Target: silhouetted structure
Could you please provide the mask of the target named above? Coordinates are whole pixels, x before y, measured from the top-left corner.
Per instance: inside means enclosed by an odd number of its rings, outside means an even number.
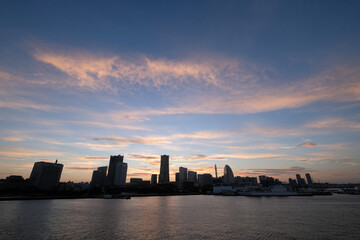
[[[15,190],[24,189],[25,187],[25,181],[23,177],[21,176],[15,175],[11,175],[7,177],[6,178],[4,184],[4,188],[6,189]]]
[[[192,182],[196,183],[197,181],[197,172],[192,171],[188,171],[188,182]]]
[[[152,174],[151,177],[151,183],[152,185],[156,185],[157,183],[157,174]]]
[[[257,185],[258,181],[257,183],[257,178],[255,177],[243,177],[237,176],[233,179],[235,179],[235,183],[240,186],[253,186]]]
[[[307,184],[306,183],[304,179],[302,178],[301,178],[300,174],[296,174],[296,178],[299,186],[303,186]]]
[[[176,183],[180,183],[180,173],[178,172],[176,173],[175,174],[175,181]]]
[[[187,181],[187,168],[181,167],[179,167],[179,181],[182,186],[182,183]]]
[[[289,183],[291,187],[296,188],[298,185],[296,180],[295,179],[289,178]]]
[[[309,173],[307,173],[305,174],[307,181],[308,185],[313,185],[313,182],[311,177]]]
[[[231,168],[229,167],[231,166],[225,165],[224,170],[224,180],[223,178],[224,184],[228,185],[233,184],[235,183],[234,176]]]
[[[114,185],[119,186],[124,185],[126,183],[127,169],[127,163],[122,162],[118,162],[116,166],[116,168],[114,180]]]
[[[92,179],[90,184],[91,184],[92,187],[103,187],[105,183],[106,180],[107,166],[102,166],[104,167],[98,167],[98,169],[93,171]]]
[[[114,185],[115,183],[115,175],[117,166],[119,163],[123,163],[123,160],[124,156],[120,155],[116,156],[110,156],[109,169],[107,179],[107,184],[110,185]]]
[[[266,175],[261,175],[260,177],[259,175],[259,180],[260,184],[261,184],[265,187],[275,185],[275,184],[280,182],[277,180],[276,182],[274,178],[265,176]]]
[[[212,185],[212,175],[210,174],[198,174],[198,183],[200,187],[203,187],[208,185]]]
[[[42,190],[51,190],[57,187],[58,184],[60,179],[63,167],[63,165],[62,164],[58,164],[56,159],[56,163],[44,162],[35,162],[30,176],[29,183],[29,184],[38,188]]]
[[[142,178],[130,178],[130,184],[138,184],[142,182],[143,181]]]
[[[161,161],[160,170],[159,179],[159,183],[169,183],[169,156],[167,155],[161,155]]]

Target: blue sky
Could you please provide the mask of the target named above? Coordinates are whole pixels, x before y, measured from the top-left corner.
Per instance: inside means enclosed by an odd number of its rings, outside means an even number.
[[[360,29],[360,3],[355,1],[113,1],[94,2],[90,1],[1,1],[0,9],[0,179],[14,173],[29,177],[34,161],[58,161],[65,165],[61,181],[90,181],[92,169],[108,164],[109,155],[124,154],[129,166],[128,177],[142,177],[149,180],[152,173],[158,173],[160,154],[169,154],[172,174],[181,166],[202,173],[214,173],[214,163],[221,170],[225,164],[231,165],[235,175],[246,176],[271,175],[284,181],[298,173],[310,172],[316,180],[334,182],[358,182],[360,178],[359,144],[360,118]]]

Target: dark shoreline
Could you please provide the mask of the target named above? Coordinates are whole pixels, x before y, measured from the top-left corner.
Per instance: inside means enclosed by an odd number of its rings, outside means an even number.
[[[46,200],[65,199],[104,199],[102,195],[82,196],[65,196],[53,195],[55,196],[47,195],[41,195],[37,196],[18,196],[0,197],[0,202],[3,201],[8,201],[29,200]],[[167,194],[120,194],[110,199],[121,199],[128,196],[133,197],[145,197],[164,196],[172,196],[203,195],[208,195],[210,194],[196,193],[169,193]]]

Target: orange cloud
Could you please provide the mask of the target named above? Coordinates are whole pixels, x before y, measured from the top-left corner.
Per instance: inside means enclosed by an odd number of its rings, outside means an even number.
[[[25,157],[44,156],[54,156],[54,160],[55,159],[59,156],[61,156],[64,154],[61,152],[45,151],[41,150],[37,150],[24,148],[16,147],[6,147],[6,149],[0,149],[0,155],[3,155],[9,157]]]
[[[306,125],[306,127],[311,128],[335,128],[350,129],[355,130],[360,129],[360,123],[340,118],[331,118],[322,120],[318,121],[315,121],[310,123]]]
[[[176,85],[195,81],[202,82],[213,85],[219,85],[220,79],[227,77],[238,78],[242,76],[245,70],[238,61],[227,59],[218,59],[184,60],[180,61],[165,59],[158,59],[154,60],[145,56],[141,56],[134,60],[128,60],[119,56],[108,56],[110,57],[98,56],[85,52],[70,53],[66,54],[50,51],[42,51],[38,50],[34,55],[35,59],[51,65],[72,77],[71,81],[66,83],[73,86],[75,85],[88,88],[92,90],[106,89],[110,90],[114,88],[111,82],[119,82],[159,87],[165,85]]]

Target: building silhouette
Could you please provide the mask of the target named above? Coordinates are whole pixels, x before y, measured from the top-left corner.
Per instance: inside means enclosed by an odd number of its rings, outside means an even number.
[[[142,182],[143,181],[142,178],[130,178],[130,184],[138,184]]]
[[[161,161],[160,170],[159,179],[159,183],[169,183],[169,156],[167,155],[161,155]]]
[[[200,187],[203,187],[208,185],[212,185],[212,175],[210,174],[198,174],[198,183]]]
[[[114,177],[114,181],[113,185],[118,186],[125,185],[126,181],[127,171],[128,166],[127,163],[122,162],[118,162],[116,166],[115,176]]]
[[[102,166],[104,167],[98,167],[98,169],[93,171],[92,179],[90,183],[92,187],[103,187],[105,185],[106,179],[107,170],[107,166]]]
[[[296,178],[299,186],[303,186],[307,184],[306,183],[304,179],[302,178],[301,178],[300,174],[296,174]]]
[[[192,171],[188,171],[188,182],[192,182],[196,183],[197,181],[197,172]]]
[[[179,181],[181,185],[182,183],[187,181],[187,176],[188,178],[187,173],[187,168],[181,167],[179,167]]]
[[[228,185],[236,183],[235,182],[235,181],[233,173],[231,168],[229,167],[231,166],[225,165],[224,170],[224,179],[223,177],[224,184]]]
[[[45,162],[41,161],[42,162],[35,162],[31,173],[29,181],[29,185],[34,186],[42,190],[51,190],[57,187],[58,184],[60,179],[63,167],[63,165],[62,164],[58,164],[56,159],[56,163]]]
[[[157,174],[152,174],[151,177],[151,183],[152,185],[156,185],[157,183]]]
[[[124,156],[120,155],[116,155],[118,156],[110,156],[109,169],[107,179],[107,184],[110,185],[114,185],[115,183],[115,177],[117,166],[120,162],[120,164],[123,163]]]
[[[4,186],[5,189],[16,190],[25,189],[26,186],[25,181],[23,177],[18,175],[11,175],[7,177],[6,177],[5,181]]]
[[[289,178],[289,180],[288,180],[291,187],[295,187],[294,188],[298,186],[297,181],[295,179]]]
[[[305,174],[307,181],[308,185],[313,185],[313,182],[311,177],[309,173],[307,173]]]
[[[180,174],[181,173],[177,172],[175,174],[175,181],[178,185],[180,182]]]

